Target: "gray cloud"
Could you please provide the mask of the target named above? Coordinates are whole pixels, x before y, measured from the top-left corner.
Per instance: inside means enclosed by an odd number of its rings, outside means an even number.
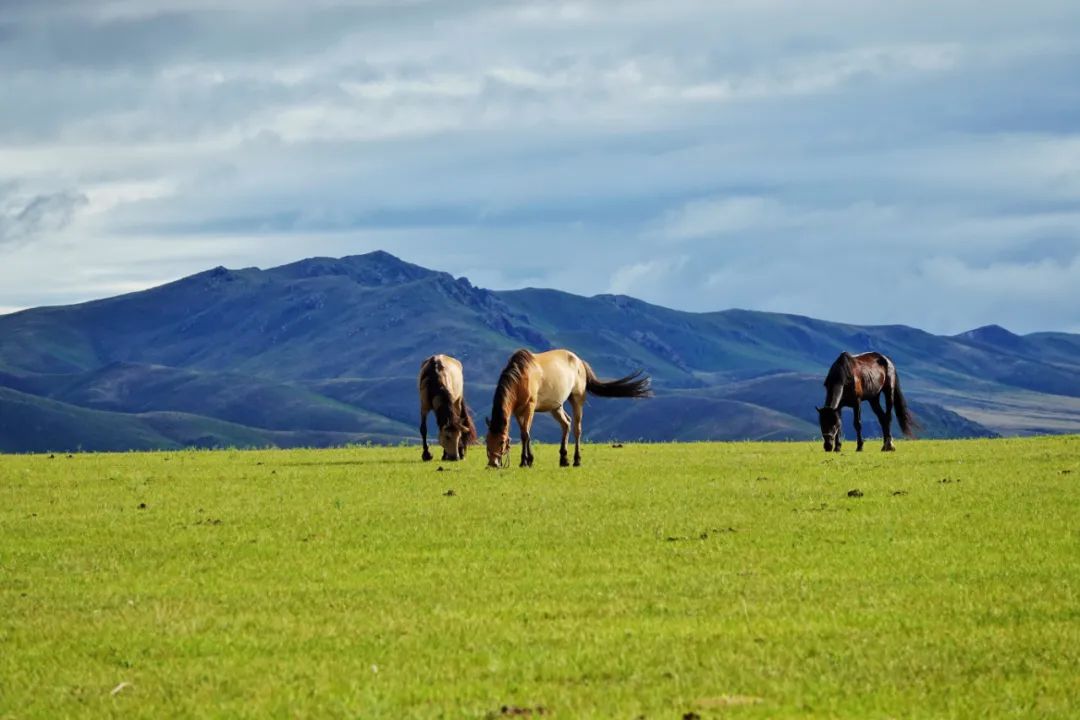
[[[67,191],[24,198],[12,198],[6,201],[0,196],[0,245],[12,245],[26,243],[39,236],[56,232],[65,228],[71,223],[77,211],[87,203],[86,196],[76,192]]]
[[[1076,248],[1080,238],[1080,99],[1074,80],[1080,5],[1040,0],[1013,9],[969,1],[892,3],[817,0],[799,5],[748,1],[402,2],[359,0],[199,2],[165,0],[11,3],[0,2],[0,182],[17,183],[27,198],[78,186],[87,200],[67,226],[45,223],[0,270],[0,307],[87,298],[89,294],[137,287],[138,277],[119,269],[135,262],[147,284],[211,264],[266,265],[310,254],[335,254],[379,247],[493,286],[552,285],[587,294],[615,290],[698,311],[739,305],[865,322],[906,322],[945,332],[1007,319],[1016,330],[1080,328]],[[64,287],[47,271],[60,259],[77,269]],[[877,301],[843,303],[835,288],[840,284]],[[1019,301],[1003,308],[994,284],[1009,287]]]

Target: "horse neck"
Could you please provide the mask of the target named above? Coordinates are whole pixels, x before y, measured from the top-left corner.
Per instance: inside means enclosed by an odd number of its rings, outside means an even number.
[[[518,390],[517,383],[500,388],[496,393],[494,403],[490,430],[499,435],[508,435],[510,420],[516,402]]]
[[[435,413],[437,422],[440,429],[441,429],[454,422],[455,418],[454,407],[453,403],[449,399],[449,395],[444,393],[435,397],[432,401],[432,407]]]
[[[826,387],[825,407],[833,409],[837,409],[840,405],[843,395],[843,383],[837,383]]]

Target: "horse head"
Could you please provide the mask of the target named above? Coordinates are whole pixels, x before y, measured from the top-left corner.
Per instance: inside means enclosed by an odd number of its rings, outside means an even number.
[[[491,423],[490,418],[485,418],[488,428],[486,436],[486,446],[488,458],[488,463],[487,467],[496,469],[509,467],[510,463],[510,447],[511,443],[508,430],[501,433],[495,433],[491,428]]]
[[[820,407],[816,409],[819,416],[819,424],[822,434],[824,450],[827,452],[839,452],[841,447],[840,430],[841,432],[841,413],[840,408]]]
[[[444,452],[444,460],[451,461],[456,461],[464,458],[463,443],[464,430],[461,424],[457,422],[450,422],[439,429],[439,442]]]

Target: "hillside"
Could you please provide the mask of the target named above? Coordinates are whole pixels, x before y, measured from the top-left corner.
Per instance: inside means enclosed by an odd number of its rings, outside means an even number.
[[[497,292],[474,287],[468,280],[406,263],[382,251],[340,259],[316,258],[266,270],[217,268],[144,291],[73,306],[38,308],[0,317],[0,443],[4,450],[118,449],[199,445],[330,445],[356,441],[396,442],[414,438],[416,425],[415,372],[421,360],[433,352],[449,352],[465,362],[470,402],[479,419],[488,412],[490,390],[507,356],[516,348],[570,347],[589,360],[601,375],[614,376],[642,367],[653,376],[658,398],[641,403],[591,401],[585,429],[591,439],[808,439],[815,434],[813,406],[821,402],[821,377],[840,351],[880,350],[893,357],[928,438],[1080,432],[1080,337],[1056,332],[1019,336],[993,326],[949,338],[903,326],[862,327],[795,316],[737,310],[700,314],[670,310],[623,296],[582,297],[542,288]],[[542,440],[555,438],[555,424],[542,418],[536,427]],[[186,419],[162,433],[156,413]],[[877,422],[863,423],[875,435]]]

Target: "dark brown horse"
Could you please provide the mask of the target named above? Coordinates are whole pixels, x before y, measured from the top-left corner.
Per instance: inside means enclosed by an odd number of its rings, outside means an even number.
[[[550,413],[561,426],[560,466],[570,466],[567,443],[572,426],[575,438],[574,467],[581,465],[580,447],[583,409],[587,392],[600,397],[642,398],[651,396],[650,379],[640,371],[617,380],[603,381],[598,379],[591,367],[572,352],[562,349],[535,354],[523,349],[514,353],[500,376],[494,397],[492,414],[488,420],[487,449],[489,467],[496,468],[509,464],[510,450],[509,426],[511,417],[516,418],[520,428],[522,444],[521,467],[532,467],[534,458],[531,449],[531,426],[536,412]],[[573,414],[572,423],[563,406],[569,401]]]
[[[824,384],[826,389],[825,407],[817,408],[825,451],[840,452],[842,429],[841,407],[851,407],[854,412],[854,425],[857,437],[857,451],[862,451],[863,445],[861,418],[861,401],[868,400],[881,425],[884,440],[883,451],[894,451],[891,427],[894,411],[903,434],[911,438],[918,425],[910,411],[901,389],[896,368],[889,358],[877,352],[869,352],[854,356],[844,351],[830,368]],[[880,407],[882,395],[885,401],[885,408]]]
[[[434,410],[439,430],[439,443],[443,449],[442,460],[453,461],[464,459],[468,446],[477,443],[477,435],[473,421],[464,399],[464,384],[462,366],[458,360],[447,355],[433,355],[422,363],[418,378],[418,390],[420,401],[420,429],[423,446],[422,458],[425,462],[433,459],[428,447],[427,432],[427,419],[430,412]]]

